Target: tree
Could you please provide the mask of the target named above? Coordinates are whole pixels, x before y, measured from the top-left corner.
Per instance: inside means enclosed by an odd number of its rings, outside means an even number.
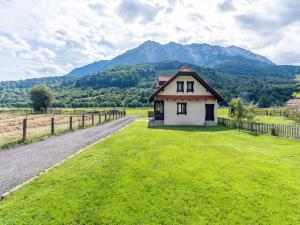
[[[267,108],[271,106],[272,104],[272,98],[268,96],[264,95],[263,95],[259,98],[258,102],[258,106],[261,108]]]
[[[295,80],[298,85],[299,89],[298,87],[298,91],[293,93],[293,97],[296,98],[300,98],[300,74],[298,74],[297,73],[296,78]]]
[[[245,120],[250,121],[254,119],[255,115],[255,107],[252,102],[248,107],[245,107],[241,98],[233,98],[230,103],[230,107],[229,116],[235,120],[239,122],[243,120]]]
[[[229,112],[230,117],[234,119],[234,120],[241,121],[244,117],[244,108],[242,100],[239,98],[233,98],[230,103],[230,114]]]
[[[252,103],[254,102],[251,102],[246,109],[245,113],[244,113],[247,120],[248,121],[252,121],[255,117],[256,116],[255,109],[256,108],[254,104]]]
[[[43,85],[34,85],[29,91],[29,96],[32,103],[32,106],[35,111],[39,111],[43,108],[46,113],[49,105],[53,99],[53,96],[51,92],[47,86]]]

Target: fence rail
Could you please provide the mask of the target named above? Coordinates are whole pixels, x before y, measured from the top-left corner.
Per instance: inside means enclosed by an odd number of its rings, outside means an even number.
[[[95,117],[99,118],[98,119],[96,123],[98,125],[102,123],[112,121],[110,120],[115,120],[119,118],[123,117],[126,115],[126,111],[122,110],[123,111],[116,110],[112,110],[108,112],[89,113],[87,114],[77,115],[73,115],[69,117],[69,130],[73,130],[73,118],[76,117],[81,117],[81,123],[78,128],[82,128],[87,127],[85,123],[87,119],[87,117],[90,117],[91,121],[91,126],[95,125]],[[26,117],[24,120],[23,118],[23,133],[22,140],[25,141],[27,137],[28,127],[28,122]],[[50,122],[50,131],[51,135],[55,135],[55,116],[53,115]],[[101,117],[104,116],[104,118]]]
[[[79,114],[44,114],[22,115],[10,115],[0,116],[0,149],[9,148],[17,144],[24,143],[29,143],[36,140],[40,140],[52,135],[56,135],[70,131],[99,125],[126,116],[126,110],[113,109],[109,111],[85,111],[85,113]]]
[[[300,138],[300,126],[298,125],[290,125],[272,124],[262,123],[248,122],[240,121],[242,122],[235,121],[231,119],[222,117],[218,117],[218,123],[227,127],[243,130],[247,130],[255,133],[264,134],[270,134],[276,136],[287,137],[296,138]]]

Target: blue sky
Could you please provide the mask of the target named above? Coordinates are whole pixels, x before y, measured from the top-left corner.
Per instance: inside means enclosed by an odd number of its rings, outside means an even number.
[[[181,1],[171,0],[167,1],[155,0],[150,1],[134,0],[75,0],[32,0],[28,1],[20,0],[0,0],[0,80],[14,80],[45,76],[64,75],[74,68],[102,59],[109,59],[148,40],[157,41],[161,43],[167,43],[171,41],[187,44],[194,43],[206,43],[224,46],[235,45],[248,49],[256,53],[264,55],[277,64],[289,64],[300,65],[300,0],[213,0]]]

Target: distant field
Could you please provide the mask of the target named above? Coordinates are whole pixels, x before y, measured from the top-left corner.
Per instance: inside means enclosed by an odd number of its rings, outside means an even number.
[[[9,114],[0,114],[0,147],[8,143],[12,143],[17,142],[22,139],[23,125],[23,120],[26,116],[17,115]],[[51,118],[54,116],[47,114],[42,115],[27,115],[27,136],[29,142],[34,139],[43,137],[50,134],[51,130],[50,131]],[[54,115],[55,123],[55,132],[59,133],[69,129],[69,116],[61,114],[61,115]],[[76,129],[81,125],[82,118],[79,116],[73,116],[73,128]],[[90,116],[85,116],[85,125],[87,126],[91,125],[92,120]]]
[[[139,120],[130,125],[126,129],[95,145],[53,170],[48,172],[2,201],[0,201],[0,224],[131,224],[168,224],[173,225],[196,224],[298,224],[300,219],[300,182],[299,178],[300,142],[269,136],[246,133],[221,127],[178,127],[148,128],[145,121]]]
[[[254,117],[254,122],[261,123],[277,124],[281,124],[290,125],[296,124],[298,123],[294,121],[286,118],[282,116],[270,116],[258,115]],[[228,117],[228,112],[229,108],[225,107],[222,107],[218,108],[218,116],[223,117]]]
[[[9,113],[0,113],[0,148],[9,144],[19,143],[22,138],[22,127],[23,119],[27,117],[28,130],[27,139],[27,143],[37,139],[43,138],[50,134],[50,128],[51,118],[54,116],[51,114],[30,114],[26,115],[25,112],[30,112],[31,109],[22,108],[20,109],[10,109],[6,108],[5,110],[14,110]],[[55,133],[61,133],[69,129],[69,121],[70,115],[73,115],[73,128],[76,129],[81,125],[82,118],[81,115],[84,111],[87,112],[96,110],[101,111],[106,110],[110,110],[112,108],[66,108],[62,110],[62,114],[54,115],[55,121]],[[147,117],[147,112],[152,108],[125,108],[127,115],[138,115],[142,117]],[[92,120],[91,115],[85,115],[85,126],[88,126],[92,124]],[[97,123],[100,117],[96,116],[95,119],[95,123]],[[105,119],[102,115],[102,121]],[[61,109],[53,109],[58,111]],[[74,115],[76,112],[77,116]]]

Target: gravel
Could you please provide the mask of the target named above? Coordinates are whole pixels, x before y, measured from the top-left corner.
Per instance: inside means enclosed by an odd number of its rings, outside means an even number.
[[[119,130],[124,127],[129,123],[133,121],[136,117],[132,116],[128,116],[99,126],[80,130],[68,133],[58,136],[54,136],[43,141],[37,142],[27,145],[23,145],[7,150],[0,151],[0,195],[6,192],[29,179],[37,175],[48,168],[56,164],[85,147]]]

